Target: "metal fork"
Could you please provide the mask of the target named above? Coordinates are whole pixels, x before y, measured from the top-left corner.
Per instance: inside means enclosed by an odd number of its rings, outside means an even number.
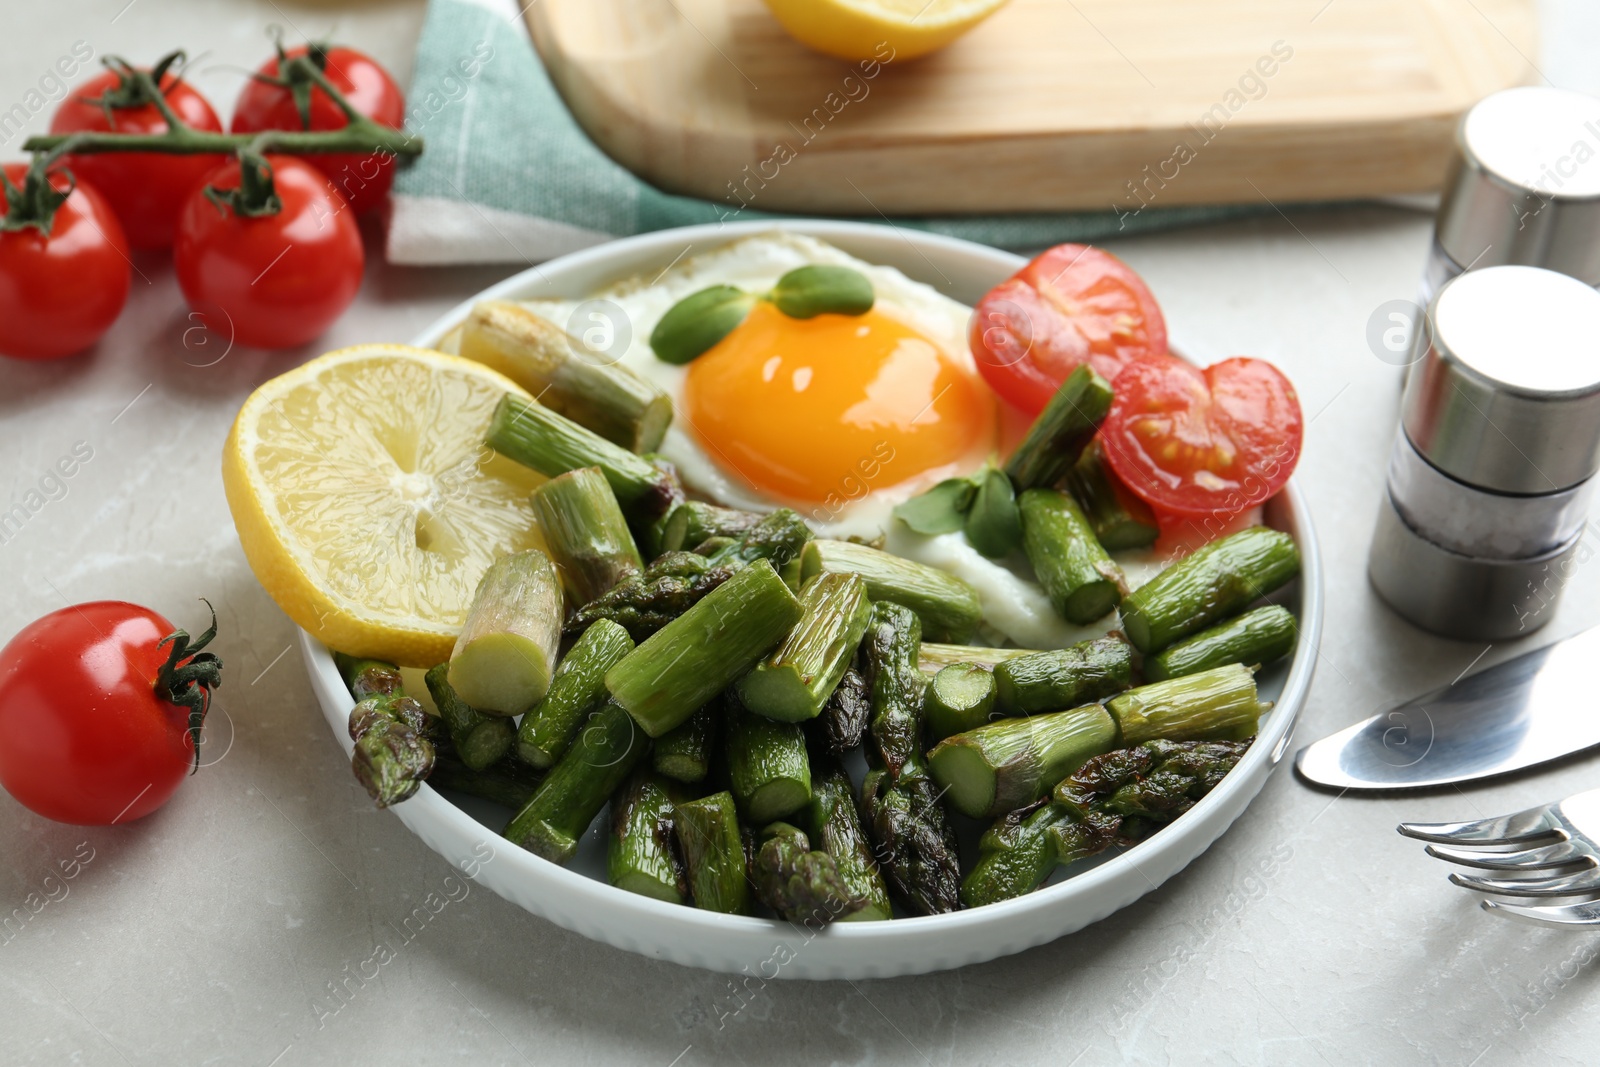
[[[1461,823],[1402,823],[1397,829],[1400,834],[1430,843],[1425,851],[1436,858],[1508,876],[1498,877],[1451,873],[1450,882],[1485,895],[1481,907],[1499,915],[1543,925],[1566,926],[1600,926],[1600,788],[1504,816]],[[1511,897],[1562,902],[1522,904],[1493,897]]]

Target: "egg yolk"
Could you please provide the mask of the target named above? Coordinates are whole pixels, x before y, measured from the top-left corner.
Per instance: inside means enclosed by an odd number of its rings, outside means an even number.
[[[993,398],[986,387],[939,346],[909,326],[876,309],[858,317],[826,314],[807,320],[791,319],[763,300],[740,326],[691,364],[684,387],[683,416],[710,456],[758,491],[808,503],[854,497],[964,459],[976,449],[992,447],[995,418]]]

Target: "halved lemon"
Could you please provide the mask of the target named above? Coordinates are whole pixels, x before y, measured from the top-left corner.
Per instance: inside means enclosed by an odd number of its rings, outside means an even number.
[[[261,385],[242,406],[223,449],[223,486],[246,557],[257,579],[292,620],[332,649],[422,668],[447,660],[479,579],[495,557],[541,545],[528,495],[544,478],[488,449],[483,440],[494,408],[503,394],[529,395],[509,379],[479,364],[442,353],[399,345],[363,345],[330,352]]]
[[[791,36],[814,49],[852,61],[898,62],[912,59],[947,46],[1003,6],[1008,0],[766,0],[767,6]]]

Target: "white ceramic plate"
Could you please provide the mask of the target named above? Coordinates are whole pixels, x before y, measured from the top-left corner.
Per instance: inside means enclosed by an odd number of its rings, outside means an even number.
[[[771,978],[854,979],[923,973],[982,962],[1038,945],[1089,925],[1132,903],[1177,873],[1215,841],[1254,798],[1286,750],[1312,678],[1321,629],[1322,579],[1317,543],[1303,499],[1293,484],[1267,507],[1266,522],[1295,536],[1302,556],[1303,572],[1288,601],[1300,620],[1299,644],[1291,663],[1264,670],[1259,678],[1262,695],[1277,702],[1251,749],[1219,786],[1173,825],[1135,846],[1016,900],[941,916],[831,925],[820,933],[774,920],[719,915],[613,889],[605,880],[602,812],[571,867],[559,867],[512,845],[497,834],[508,815],[503,810],[470,798],[452,799],[426,785],[393,812],[430,847],[502,897],[563,927],[622,949],[686,965]],[[664,267],[680,256],[775,227],[764,222],[684,228],[620,240],[524,271],[456,307],[414,341],[430,347],[461,322],[477,299],[580,298],[626,275]],[[1024,263],[1018,256],[968,242],[876,225],[839,222],[783,223],[783,227],[829,242],[865,261],[892,266],[970,306]],[[326,649],[302,632],[302,650],[311,682],[334,735],[349,754],[347,719],[352,702]]]

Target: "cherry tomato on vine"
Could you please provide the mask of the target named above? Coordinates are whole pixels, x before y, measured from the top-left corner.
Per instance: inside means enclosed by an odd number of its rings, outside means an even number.
[[[336,130],[348,125],[348,117],[320,87],[309,86],[309,126],[304,122],[292,88],[272,81],[279,78],[279,57],[268,60],[239,94],[231,121],[232,133],[258,132],[264,130]],[[312,49],[301,45],[282,54],[284,59],[310,54],[331,83],[346,97],[356,111],[381,125],[399,129],[405,116],[402,92],[385,69],[363,52],[340,46]],[[393,181],[395,159],[390,153],[369,154],[318,154],[304,157],[324,173],[357,214],[363,213],[384,202]]]
[[[1138,274],[1110,253],[1090,246],[1065,244],[1047,250],[984,296],[973,312],[969,342],[981,374],[995,391],[1025,414],[1038,414],[1071,371],[1086,362],[1109,381],[1133,359],[1167,353],[1166,327],[1159,305]]]
[[[27,359],[50,359],[72,354],[93,345],[112,325],[126,302],[132,278],[126,239],[111,206],[92,186],[80,182],[53,211],[48,235],[32,224],[10,229],[0,218],[0,354]],[[18,196],[29,194],[27,164],[6,164],[3,172]],[[58,170],[47,179],[57,195],[71,188],[70,179]],[[11,208],[9,194],[0,182],[0,217]]]
[[[267,156],[280,209],[276,213],[249,216],[206,195],[207,187],[226,192],[241,186],[241,163],[227,163],[191,193],[180,218],[174,253],[176,271],[183,294],[211,331],[239,343],[266,348],[287,348],[306,343],[324,332],[356,297],[365,265],[360,233],[352,213],[321,172],[304,161],[287,156]]]
[[[162,807],[196,763],[196,736],[213,687],[220,684],[220,660],[202,649],[215,634],[215,615],[210,630],[195,641],[152,610],[125,602],[99,601],[60,609],[29,624],[0,651],[0,785],[24,806],[49,819],[87,825],[129,822]]]
[[[98,188],[115,211],[132,248],[158,251],[172,246],[177,216],[190,190],[227,158],[213,153],[188,155],[138,152],[106,152],[66,157],[66,165],[74,175]],[[155,105],[127,92],[123,73],[110,70],[80,86],[63,101],[51,119],[50,130],[53,134],[114,131],[119,133],[160,134],[170,127]],[[186,82],[163,69],[165,64],[157,67],[166,104],[188,125],[201,131],[222,132],[222,125],[209,103]],[[133,106],[116,106],[120,89]],[[98,102],[103,96],[113,105],[108,108]]]
[[[1264,502],[1284,486],[1298,462],[1303,438],[1303,419],[1297,395],[1286,377],[1268,362],[1245,357],[1231,358],[1201,369],[1173,356],[1143,358],[1128,365],[1113,381],[1114,401],[1101,430],[1107,460],[1121,481],[1158,510],[1183,515],[1232,515]]]

